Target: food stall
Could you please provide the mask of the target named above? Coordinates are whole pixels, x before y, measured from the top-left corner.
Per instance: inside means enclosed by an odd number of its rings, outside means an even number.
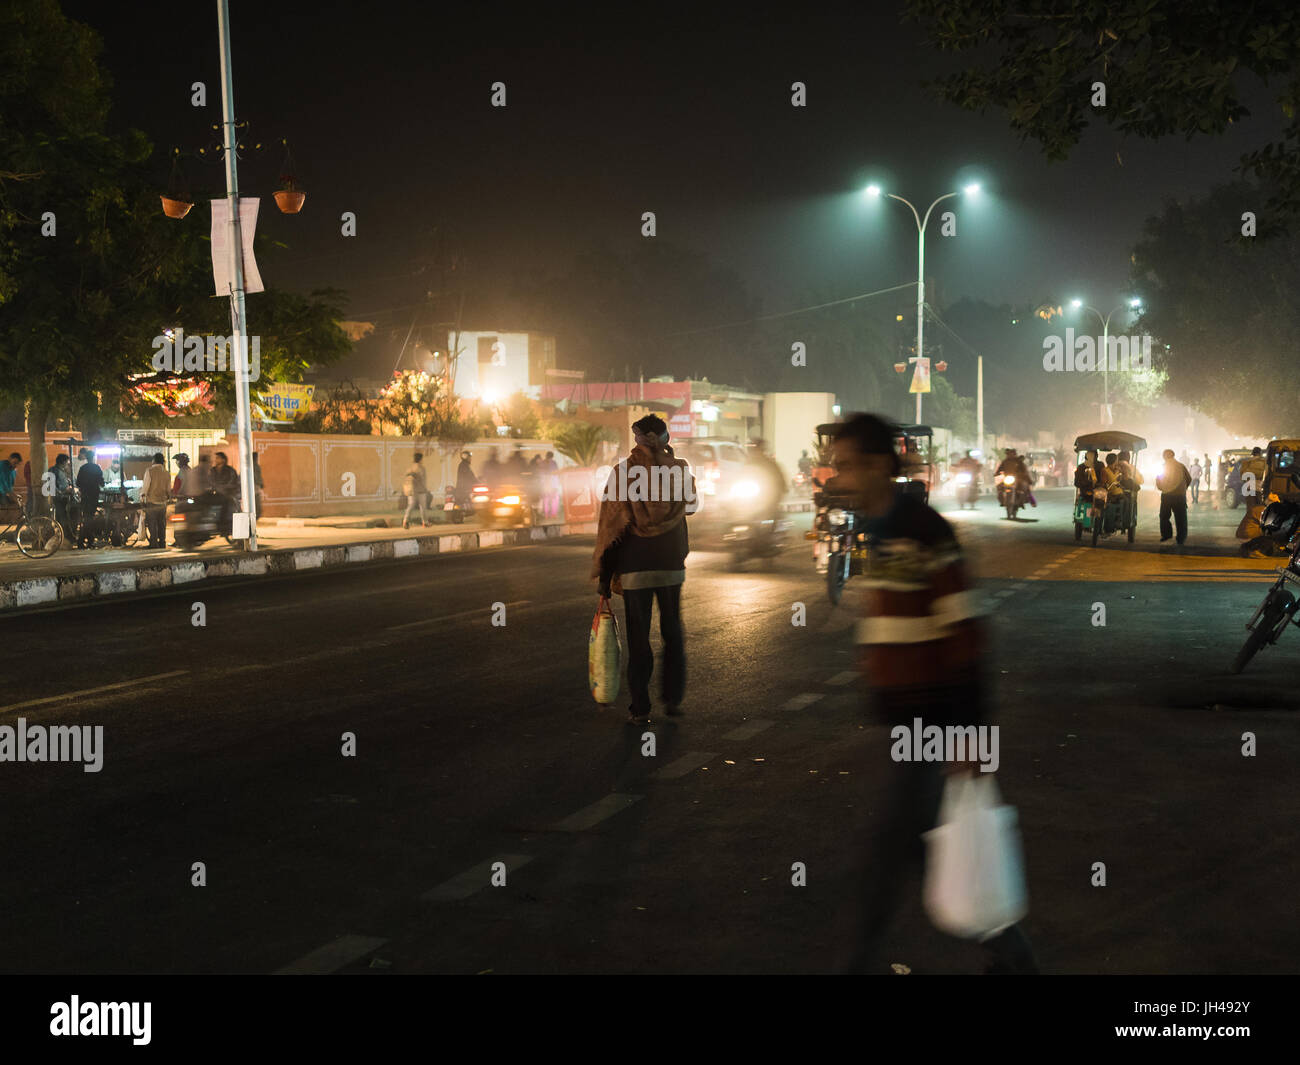
[[[139,499],[145,471],[153,464],[153,456],[161,452],[164,456],[164,466],[170,470],[169,453],[172,445],[163,437],[137,436],[130,440],[65,441],[75,470],[81,468],[77,458],[83,448],[90,451],[96,464],[103,470],[104,482],[100,497],[101,504],[108,521],[107,538],[116,546],[132,546],[140,536],[143,507]]]

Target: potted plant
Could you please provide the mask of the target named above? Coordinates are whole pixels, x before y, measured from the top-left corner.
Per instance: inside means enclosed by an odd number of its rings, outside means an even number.
[[[289,174],[281,176],[281,188],[274,193],[274,197],[279,208],[284,214],[296,214],[301,210],[305,200],[305,192],[299,189],[293,175]]]
[[[185,217],[193,207],[193,203],[179,198],[174,198],[164,195],[160,197],[165,215],[170,218],[180,219]]]
[[[180,153],[178,148],[173,150],[173,164],[168,183],[168,192],[160,197],[166,217],[179,219],[185,217],[194,205],[180,165]]]

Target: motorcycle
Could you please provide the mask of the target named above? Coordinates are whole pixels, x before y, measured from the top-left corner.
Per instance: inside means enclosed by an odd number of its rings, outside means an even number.
[[[956,473],[954,480],[956,487],[955,492],[959,507],[963,508],[969,504],[973,510],[979,494],[979,488],[973,474],[968,470],[963,470]]]
[[[813,488],[811,474],[801,470],[794,475],[791,482],[792,494],[796,496],[807,497],[811,496]]]
[[[733,505],[730,509],[729,529],[722,537],[731,553],[733,569],[738,569],[751,558],[760,558],[769,562],[780,554],[787,544],[792,523],[786,519],[770,514],[761,506],[759,486],[755,481],[744,480],[734,483],[731,494]]]
[[[452,523],[460,524],[465,521],[467,515],[472,516],[473,512],[471,498],[457,494],[456,485],[447,485],[445,489],[444,502],[444,512]]]
[[[484,502],[490,505],[489,515],[494,524],[505,526],[526,526],[532,524],[533,516],[532,508],[526,491],[522,486],[513,484],[503,484],[492,492],[487,492]]]
[[[1013,474],[1003,474],[998,476],[997,490],[999,505],[1005,508],[1008,519],[1015,520],[1017,511],[1028,504],[1028,490],[1026,485],[1018,480]]]
[[[179,499],[167,520],[172,532],[175,546],[181,549],[192,549],[219,535],[232,544],[233,507],[226,497],[214,491],[209,491],[196,496]]]
[[[1300,505],[1286,500],[1268,504],[1260,518],[1261,531],[1276,543],[1291,551],[1288,563],[1278,571],[1279,576],[1246,626],[1250,634],[1232,663],[1231,672],[1238,675],[1260,649],[1267,645],[1275,644],[1290,622],[1300,626],[1297,608],[1300,603],[1295,590],[1287,585],[1300,585]]]

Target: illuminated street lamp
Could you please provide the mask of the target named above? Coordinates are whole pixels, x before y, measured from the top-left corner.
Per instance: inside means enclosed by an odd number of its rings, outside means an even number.
[[[980,193],[979,183],[970,183],[963,188],[962,193],[952,192],[938,197],[927,210],[923,220],[918,210],[911,202],[893,193],[884,193],[880,186],[871,183],[863,192],[869,199],[878,199],[882,194],[899,201],[911,209],[918,228],[918,265],[916,362],[919,372],[924,363],[923,335],[924,331],[924,240],[925,230],[934,207],[944,200],[963,194],[969,197]],[[916,422],[920,425],[922,417],[922,394],[918,391],[916,395]]]
[[[1102,425],[1111,424],[1108,385],[1108,353],[1109,323],[1112,316],[1125,308],[1136,309],[1141,308],[1142,302],[1140,298],[1135,297],[1112,309],[1110,313],[1103,316],[1099,310],[1083,303],[1080,299],[1070,299],[1070,306],[1075,309],[1085,309],[1096,315],[1103,325],[1103,342],[1101,350],[1101,356],[1103,371],[1104,398],[1100,416]]]

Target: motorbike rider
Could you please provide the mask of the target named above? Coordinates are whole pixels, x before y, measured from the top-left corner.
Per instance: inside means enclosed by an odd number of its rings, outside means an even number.
[[[798,463],[798,471],[807,479],[811,478],[813,466],[812,460],[805,448],[801,453]]]
[[[979,494],[981,470],[981,464],[973,455],[972,450],[966,450],[963,457],[954,464],[953,468],[955,473],[966,473],[970,475],[970,496],[972,507]]]
[[[229,463],[227,455],[223,452],[214,452],[211,473],[211,488],[223,497],[224,503],[222,516],[223,528],[228,531],[231,527],[233,513],[239,509],[241,488],[238,474]]]
[[[777,519],[780,515],[780,505],[786,492],[786,482],[784,473],[777,462],[765,449],[765,441],[759,437],[751,441],[747,461],[759,480],[759,494],[755,502],[759,512],[763,518]]]
[[[1009,473],[1016,478],[1016,489],[1023,489],[1030,504],[1036,508],[1037,504],[1032,491],[1033,477],[1022,458],[1014,448],[1006,448],[1004,458],[995,471],[995,479]]]
[[[457,471],[455,494],[456,503],[467,506],[470,502],[476,479],[471,463],[471,453],[467,450],[461,453],[461,461]]]

